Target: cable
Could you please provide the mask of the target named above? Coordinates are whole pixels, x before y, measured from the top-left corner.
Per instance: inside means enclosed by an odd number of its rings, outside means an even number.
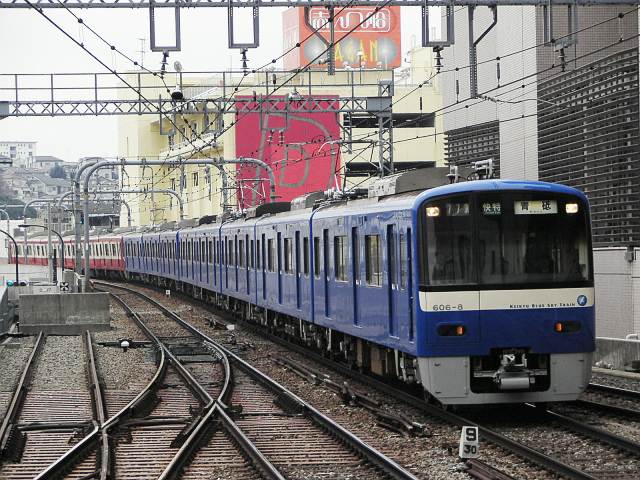
[[[378,5],[372,12],[335,42],[326,48],[303,67],[297,70],[287,79],[270,92],[263,100],[269,99],[271,97],[279,90],[311,66],[324,54],[355,31],[359,27],[366,22],[381,9],[387,5],[393,0],[387,0],[384,4]],[[210,147],[217,139],[235,125],[243,118],[250,114],[256,112],[246,112],[238,118],[230,123],[227,127],[218,132],[215,133],[213,140],[196,149],[188,154],[187,158],[190,158],[199,153],[206,148]],[[168,173],[159,179],[162,181],[168,174]]]
[[[495,96],[500,96],[526,87],[519,83],[525,80],[550,71],[560,66],[554,64],[549,67],[532,73],[511,81],[507,83],[490,89],[480,93],[478,97],[469,97],[460,101],[446,105],[430,112],[436,116],[441,116],[448,113],[453,113],[460,110],[469,108],[488,100],[479,98],[497,90],[516,84],[520,84],[516,87]],[[603,47],[591,51],[573,59],[575,61],[591,56],[625,42],[638,38],[640,34],[636,34],[627,38],[619,40]],[[377,134],[377,131],[375,131],[356,138],[356,140],[362,140]],[[547,81],[565,74],[568,72],[559,72],[543,80]],[[438,113],[460,105],[460,107],[454,110],[440,114]],[[467,102],[478,98],[479,101],[469,105],[463,105]],[[530,84],[536,84],[540,82],[536,79]],[[395,128],[400,128],[402,124],[397,127]],[[394,140],[392,144],[397,143]],[[407,141],[408,139],[402,140]]]
[[[470,68],[470,63],[461,67],[457,67],[432,74],[429,78],[423,81],[400,98],[392,102],[391,107],[395,106],[413,93],[427,84],[435,77],[447,73],[458,72]],[[626,12],[621,13],[597,23],[583,28],[572,33],[554,39],[555,42],[569,37],[574,36],[612,21],[619,20],[632,13],[638,11],[640,7],[636,7]],[[550,42],[541,42],[541,43],[518,50],[495,58],[477,62],[477,66],[497,61],[547,45]],[[400,128],[404,125],[415,122],[416,118],[405,121],[394,128]],[[496,87],[501,88],[509,84]],[[544,72],[536,72],[538,74]],[[525,76],[523,79],[529,78]],[[433,112],[429,112],[431,115]],[[574,61],[578,59],[577,57]]]

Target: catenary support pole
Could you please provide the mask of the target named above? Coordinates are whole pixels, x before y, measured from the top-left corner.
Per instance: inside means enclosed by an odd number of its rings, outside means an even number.
[[[270,201],[272,202],[276,200],[275,187],[275,176],[273,170],[268,164],[261,160],[253,158],[242,157],[235,159],[195,159],[183,160],[179,162],[169,162],[165,160],[136,160],[104,161],[89,165],[83,165],[77,170],[74,182],[74,187],[79,194],[80,181],[82,174],[86,171],[83,182],[82,194],[83,198],[83,210],[85,219],[84,226],[84,266],[83,289],[86,290],[90,277],[90,262],[89,239],[90,226],[88,220],[89,188],[89,181],[94,172],[101,168],[104,168],[121,165],[130,165],[134,166],[147,165],[165,166],[204,165],[249,164],[254,165],[265,170],[269,176],[270,182]],[[78,233],[80,223],[76,223],[76,233]]]
[[[0,233],[2,233],[6,235],[13,243],[14,247],[15,267],[16,282],[19,286],[19,273],[18,258],[18,254],[17,243],[14,237],[7,231],[0,229]]]
[[[144,189],[110,190],[102,190],[94,192],[88,192],[95,194],[140,194],[153,193],[166,194],[174,196],[177,200],[179,204],[179,216],[180,220],[184,220],[184,203],[179,193],[174,190],[170,189],[159,189],[155,188],[144,190]],[[131,226],[131,218],[129,205],[127,203],[129,226]]]
[[[26,222],[26,212],[30,206],[38,203],[42,203],[50,205],[51,203],[55,203],[57,199],[33,199],[26,203],[23,207],[23,221]],[[23,241],[24,249],[23,255],[25,266],[28,262],[27,247],[28,236],[27,233],[27,229],[24,229]]]

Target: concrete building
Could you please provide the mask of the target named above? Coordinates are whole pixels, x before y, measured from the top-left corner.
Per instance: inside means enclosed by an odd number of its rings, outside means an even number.
[[[64,160],[58,158],[54,156],[35,156],[32,167],[40,171],[44,172],[48,172],[54,167],[63,167],[65,164]]]
[[[57,196],[70,190],[71,184],[69,180],[50,177],[47,173],[36,173],[32,170],[11,167],[6,169],[2,173],[4,182],[13,193],[14,197],[26,202],[26,201],[49,196]]]
[[[478,98],[468,100],[471,96],[469,68],[468,9],[460,9],[455,16],[455,46],[443,50],[444,69],[451,70],[442,83],[445,106],[444,123],[446,138],[446,160],[456,165],[492,157],[496,160],[501,178],[543,180],[571,185],[585,192],[590,199],[592,215],[598,322],[598,335],[621,337],[640,330],[640,288],[635,284],[637,248],[640,243],[640,184],[637,180],[640,167],[640,126],[638,76],[638,13],[634,5],[578,7],[573,39],[569,35],[567,7],[553,7],[553,43],[545,33],[545,10],[537,7],[500,7],[496,26],[478,43]],[[476,40],[492,20],[492,12],[487,8],[476,7],[474,24]]]
[[[194,158],[235,158],[242,155],[237,147],[236,114],[219,114],[219,110],[210,110],[206,114],[174,116],[178,128],[174,129],[166,118],[146,116],[119,116],[119,157],[133,159],[165,159],[168,166],[125,167],[122,183],[125,187],[149,189],[168,188],[178,191],[185,202],[185,218],[197,218],[221,212],[221,179],[218,169],[201,166],[178,167],[171,162],[183,158],[190,158],[195,145],[200,150]],[[393,129],[395,165],[402,167],[403,161],[415,165],[444,165],[441,117],[430,114],[441,106],[440,85],[438,81],[425,82],[421,89],[417,84],[433,76],[432,50],[416,48],[408,53],[409,66],[401,71],[338,69],[333,77],[323,71],[305,72],[279,90],[276,95],[309,95],[323,97],[378,96],[378,80],[392,80],[394,84],[394,113],[417,114],[423,121],[418,127]],[[184,98],[214,98],[231,94],[236,85],[240,85],[237,95],[265,95],[272,87],[272,77],[288,78],[292,72],[273,72],[244,76],[238,72],[227,72],[205,79],[183,77]],[[362,142],[352,144],[352,154],[343,144],[340,163],[355,171],[376,167],[378,152],[371,142],[378,140],[377,129],[367,120],[347,119],[345,114],[339,114],[337,119],[342,131],[342,140],[346,141],[345,124],[361,121],[353,130],[353,140]],[[131,206],[134,225],[149,225],[178,220],[179,210],[175,198],[158,194],[132,194],[125,197]],[[280,127],[262,131],[262,136],[292,155],[313,157],[313,153],[302,153],[301,143],[283,141]],[[239,190],[233,180],[240,176],[238,167],[228,166],[226,170],[231,186],[227,192],[232,207],[237,206]],[[137,74],[131,76],[131,81],[140,81],[147,92],[167,93],[156,78],[143,77],[139,80]],[[366,176],[346,178],[346,186],[367,185]],[[336,148],[331,143],[318,141],[313,147],[314,152]],[[218,127],[225,129],[215,144],[211,143]],[[289,181],[281,172],[278,182],[278,189]],[[256,194],[259,202],[264,196],[265,183]],[[260,126],[256,125],[254,135],[261,135]],[[125,212],[121,211],[121,224],[125,224]],[[310,166],[308,174],[312,176],[316,173]],[[413,142],[406,140],[421,137]],[[260,156],[257,150],[253,156]]]
[[[33,168],[33,161],[36,155],[36,148],[37,142],[21,141],[0,141],[0,156],[8,157],[12,160],[14,167]]]

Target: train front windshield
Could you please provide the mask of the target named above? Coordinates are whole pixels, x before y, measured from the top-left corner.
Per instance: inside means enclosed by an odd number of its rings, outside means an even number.
[[[589,225],[587,207],[579,198],[568,195],[538,192],[493,192],[452,196],[429,201],[422,208],[422,284],[433,287],[477,285],[479,289],[519,287],[548,288],[555,286],[588,286],[592,284],[592,275]]]

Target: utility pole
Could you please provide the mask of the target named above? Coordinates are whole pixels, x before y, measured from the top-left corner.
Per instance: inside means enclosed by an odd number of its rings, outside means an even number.
[[[47,204],[47,225],[48,247],[48,259],[49,281],[52,282],[54,278],[53,263],[52,236],[51,235],[52,224],[51,211],[51,204],[49,201]]]

